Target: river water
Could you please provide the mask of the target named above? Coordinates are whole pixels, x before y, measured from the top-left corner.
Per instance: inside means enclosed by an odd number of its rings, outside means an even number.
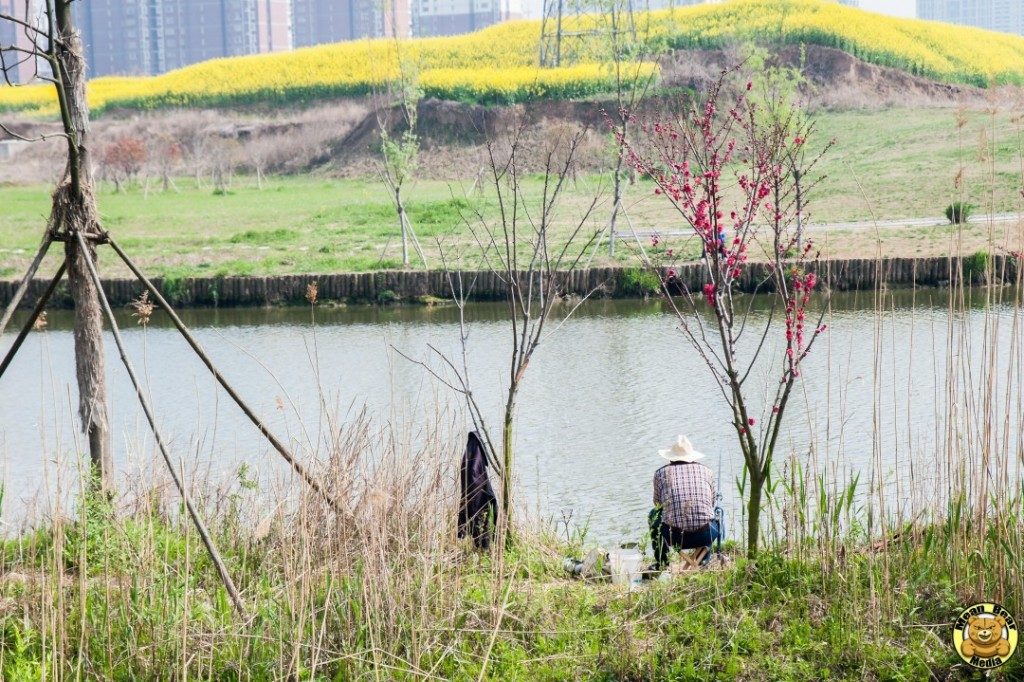
[[[543,516],[587,524],[592,537],[609,543],[636,538],[642,531],[650,501],[650,477],[661,462],[655,451],[686,433],[720,476],[728,526],[739,522],[736,483],[742,464],[723,398],[709,372],[683,336],[673,315],[658,302],[594,301],[586,304],[543,343],[525,377],[518,419],[518,480],[525,506]],[[951,314],[946,291],[922,290],[887,293],[879,313],[874,292],[835,294],[826,320],[830,328],[808,359],[780,451],[780,467],[790,456],[840,481],[859,471],[864,482],[879,474],[892,484],[913,479],[916,490],[896,492],[901,505],[915,496],[927,496],[947,413],[948,358],[968,375],[994,363],[997,392],[1018,406],[1006,428],[1013,432],[1019,420],[1019,349],[1012,341],[1022,326],[1012,307],[998,305],[984,312],[982,291],[971,292],[965,312]],[[309,309],[187,310],[182,315],[223,372],[278,435],[299,445],[321,443],[320,388],[345,420],[363,405],[375,419],[418,423],[444,405],[459,409],[459,397],[395,350],[417,359],[429,358],[429,344],[454,355],[459,349],[457,314],[452,307],[381,307],[317,308],[315,330]],[[0,451],[5,489],[1,519],[8,529],[17,527],[29,508],[56,495],[56,465],[75,451],[73,359],[69,312],[50,312],[47,330],[32,334],[0,385]],[[243,461],[266,473],[281,464],[158,311],[145,332],[125,310],[122,323],[130,353],[145,376],[164,433],[187,468],[211,477],[226,476]],[[501,304],[475,304],[468,310],[469,362],[476,393],[495,426],[499,422],[507,371],[508,331]],[[136,466],[134,453],[153,449],[130,385],[108,337],[108,357],[116,463],[122,472]],[[754,371],[751,385],[772,386],[778,371],[764,364]],[[749,328],[762,329],[768,314],[755,303]],[[768,352],[777,354],[775,329],[768,337]],[[6,351],[14,334],[0,339],[0,351]]]

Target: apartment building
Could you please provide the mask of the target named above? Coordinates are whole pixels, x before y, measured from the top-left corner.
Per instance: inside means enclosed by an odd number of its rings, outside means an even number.
[[[409,0],[292,0],[292,12],[294,45],[298,47],[365,38],[396,37],[410,37],[412,25]]]
[[[293,48],[291,5],[290,0],[257,0],[256,12],[256,52],[261,53],[287,51]]]
[[[917,0],[917,16],[922,19],[927,19],[974,26],[996,31],[1024,35],[1024,0]]]
[[[208,59],[286,50],[292,48],[290,0],[90,0],[73,5],[82,35],[91,76],[157,74]]]
[[[522,17],[522,9],[519,0],[413,0],[412,15],[412,28],[414,36],[439,36],[465,33],[474,31],[496,23]]]
[[[29,82],[35,77],[38,60],[23,51],[32,49],[32,42],[24,28],[13,22],[0,20],[0,48],[8,48],[0,50],[6,79],[15,84],[24,84]],[[26,5],[25,0],[0,0],[0,13],[4,13],[31,24],[37,20],[36,12],[37,6],[32,4]]]

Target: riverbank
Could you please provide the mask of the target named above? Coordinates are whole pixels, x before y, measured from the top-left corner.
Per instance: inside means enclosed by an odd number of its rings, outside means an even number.
[[[235,139],[224,152],[217,137],[200,157],[176,165],[165,192],[159,167],[149,167],[121,193],[102,181],[97,197],[102,223],[150,276],[158,277],[266,276],[375,271],[403,267],[397,214],[384,184],[376,176],[376,158],[366,149],[341,148],[360,159],[324,157],[295,167],[263,169],[259,178],[243,153],[236,173],[213,183],[214,161],[238,156]],[[808,210],[813,226],[878,220],[878,228],[814,230],[824,258],[868,258],[880,253],[904,257],[934,257],[1000,247],[1020,251],[1022,230],[1019,222],[959,226],[886,223],[941,215],[954,200],[973,203],[975,216],[1021,211],[1018,127],[1009,111],[994,116],[976,109],[906,107],[817,112],[819,140],[837,139],[837,146],[815,168],[825,177],[815,186]],[[403,190],[410,222],[418,234],[429,270],[441,267],[440,240],[449,258],[479,259],[479,248],[466,225],[480,215],[494,226],[501,221],[498,203],[486,180],[486,156],[479,141],[469,144],[445,139],[424,147],[418,179]],[[50,210],[52,183],[35,180],[20,157],[0,175],[0,279],[19,278],[33,258]],[[595,133],[565,189],[551,228],[554,243],[565,236],[598,198],[584,232],[606,228],[612,205],[607,140]],[[640,179],[624,187],[623,205],[638,232],[684,230],[678,214],[664,197],[655,196],[651,182]],[[144,118],[98,122],[95,140],[100,148],[118,137],[163,131],[201,140],[200,131],[185,134],[156,114]],[[611,256],[605,243],[594,247],[592,266],[629,267],[639,262],[628,240]],[[289,161],[341,144],[320,139],[314,144],[283,140],[275,155]],[[32,155],[56,154],[48,162],[33,161],[48,179],[63,163],[59,141],[48,147],[32,147]],[[523,174],[521,187],[526,206],[540,206],[544,183],[540,177]],[[566,120],[554,112],[535,148],[544,149],[565,130]],[[345,136],[344,110],[313,127]],[[100,256],[100,272],[114,278],[128,275],[117,259]],[[700,251],[692,236],[668,245],[681,255]],[[266,159],[266,139],[256,136],[252,159]],[[224,111],[197,120],[220,129]],[[976,140],[981,140],[991,164],[976,162]],[[242,117],[232,125],[247,130],[258,124]],[[277,120],[272,129],[292,129]],[[964,128],[957,127],[957,115],[964,115]],[[425,267],[413,253],[412,266]],[[43,269],[56,268],[51,256]],[[620,215],[619,231],[629,229]]]
[[[569,544],[546,533],[520,535],[520,543],[499,562],[455,540],[453,507],[436,483],[426,483],[426,500],[409,499],[407,486],[399,504],[370,499],[345,520],[327,514],[308,498],[290,513],[245,505],[245,472],[233,488],[201,491],[202,509],[245,605],[246,616],[236,615],[197,537],[174,510],[178,504],[153,490],[120,514],[108,503],[91,499],[76,518],[58,517],[53,523],[3,542],[0,571],[0,678],[15,681],[82,675],[98,679],[363,679],[381,675],[394,680],[650,680],[971,679],[951,644],[952,620],[974,599],[973,588],[954,580],[950,562],[968,563],[978,544],[959,546],[964,528],[947,521],[893,544],[821,537],[770,547],[754,564],[734,555],[725,568],[688,573],[634,587],[569,580],[561,566],[564,555],[585,550],[578,538]],[[999,672],[999,679],[1019,679],[1024,661],[1019,655]],[[1012,611],[1020,606],[1018,593],[998,597]],[[927,544],[941,537],[951,541],[941,551]]]
[[[307,304],[308,286],[316,283],[318,302],[342,304],[438,303],[451,299],[451,287],[447,273],[438,271],[393,270],[381,272],[253,277],[154,278],[153,283],[173,305],[195,307],[241,307]],[[825,260],[818,262],[815,269],[823,283],[836,290],[869,290],[881,285],[896,287],[945,287],[956,281],[966,284],[1017,283],[1021,266],[1018,258],[981,252],[964,257]],[[601,298],[639,298],[659,295],[660,287],[656,273],[637,268],[602,267],[577,270],[566,274],[563,293],[568,296],[595,296]],[[506,289],[499,274],[488,271],[473,271],[460,273],[469,300],[484,301],[504,299]],[[701,263],[693,262],[660,269],[661,276],[669,279],[675,289],[699,292],[704,283]],[[112,305],[125,306],[142,294],[143,286],[132,279],[107,279],[103,286]],[[741,291],[754,293],[764,279],[765,265],[747,268],[738,284]],[[29,308],[48,285],[47,281],[36,279],[21,305]],[[0,306],[8,305],[18,286],[16,281],[0,281]],[[70,307],[72,302],[65,283],[55,292],[51,306]]]

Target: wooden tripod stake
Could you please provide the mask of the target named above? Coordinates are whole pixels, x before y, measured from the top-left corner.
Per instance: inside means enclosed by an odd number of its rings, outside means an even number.
[[[240,596],[226,568],[214,543],[193,504],[179,472],[175,468],[165,444],[156,424],[154,413],[136,375],[132,364],[126,352],[119,328],[102,287],[102,283],[84,238],[80,231],[76,231],[74,235],[84,255],[90,275],[97,289],[100,302],[108,321],[123,364],[135,390],[141,406],[149,423],[157,445],[201,539],[219,573],[221,580],[226,588],[239,615],[245,617],[245,609]]]
[[[71,235],[60,235],[56,239],[68,238],[77,240],[84,254],[89,275],[96,287],[101,306],[110,326],[119,353],[154,436],[159,449],[190,516],[239,614],[245,616],[245,610],[239,594],[205,526],[193,505],[179,473],[173,463],[164,441],[159,432],[153,410],[141,386],[125,349],[122,337],[83,234],[78,230]],[[336,511],[343,511],[340,506],[319,482],[281,441],[277,439],[217,369],[208,355],[160,292],[109,235],[103,233],[97,241],[109,244],[164,311],[189,345],[237,405],[294,471]],[[62,279],[67,265],[65,260],[49,284],[8,352],[0,363],[0,378],[4,374]],[[1,333],[27,290],[30,282],[54,237],[49,233],[2,319]]]

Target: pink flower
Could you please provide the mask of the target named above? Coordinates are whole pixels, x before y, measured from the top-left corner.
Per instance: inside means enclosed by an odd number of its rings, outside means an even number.
[[[751,417],[749,418],[748,419],[748,425],[753,426],[756,424],[756,419],[752,417]]]
[[[703,292],[706,300],[709,306],[715,307],[715,295],[716,289],[714,283],[706,283],[703,288]]]

